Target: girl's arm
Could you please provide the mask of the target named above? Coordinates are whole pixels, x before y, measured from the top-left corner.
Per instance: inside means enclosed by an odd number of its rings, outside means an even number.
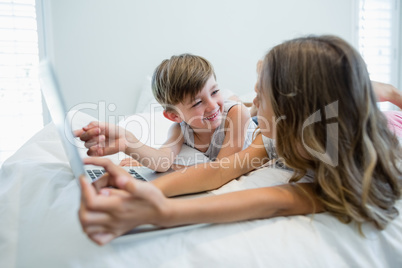
[[[221,148],[217,157],[219,159],[232,155],[235,153],[240,152],[243,148],[244,142],[247,136],[247,132],[250,121],[250,114],[247,108],[243,104],[239,104],[232,107],[227,114],[224,131],[225,131],[225,137]]]
[[[185,194],[201,192],[218,188],[230,181],[264,164],[269,160],[262,140],[262,136],[260,133],[254,140],[250,146],[244,150],[231,156],[222,158],[218,161],[210,162],[199,164],[162,176],[151,182],[164,193],[167,197]],[[93,183],[95,187],[99,190],[107,186],[112,186],[117,187],[115,177],[105,175]]]
[[[393,86],[392,85],[374,81],[372,81],[373,89],[378,101],[381,102],[388,101],[402,109],[402,93],[398,89]]]
[[[262,136],[260,133],[253,141],[249,147],[244,150],[229,156],[221,158],[217,161],[198,164],[194,166],[165,175],[151,182],[153,184],[163,192],[167,197],[184,194],[201,192],[216,189],[234,179],[239,177],[244,174],[261,166],[269,160],[262,140]]]
[[[239,191],[220,195],[189,199],[168,199],[165,213],[163,218],[153,222],[153,224],[165,226],[173,226],[185,224],[204,223],[222,223],[254,219],[261,219],[282,216],[298,215],[322,212],[323,208],[315,196],[312,185],[306,183],[304,184],[286,184],[273,187],[268,187]]]
[[[85,179],[81,178],[82,199],[79,214],[80,221],[83,229],[93,241],[102,245],[123,234],[135,227],[142,224],[152,224],[166,227],[186,224],[203,223],[220,223],[252,219],[257,219],[281,216],[313,213],[324,211],[315,196],[312,186],[308,184],[288,184],[279,186],[240,191],[221,195],[190,199],[170,199],[165,197],[162,192],[151,184],[134,180],[128,173],[107,159],[97,158],[85,159],[86,164],[102,165],[108,172],[108,176],[114,177],[117,187],[121,190],[105,188],[98,195],[94,188]]]
[[[126,147],[125,153],[130,156],[135,160],[142,164],[142,165],[159,172],[164,172],[168,170],[172,165],[174,160],[179,153],[183,144],[184,140],[179,123],[175,123],[168,129],[168,137],[164,144],[159,148],[154,148],[146,145],[142,143],[133,135],[128,140],[130,145]]]

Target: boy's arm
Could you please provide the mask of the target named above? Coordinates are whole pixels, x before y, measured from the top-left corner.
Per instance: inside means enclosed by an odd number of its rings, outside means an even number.
[[[146,145],[140,142],[135,136],[131,137],[128,141],[129,142],[124,152],[128,155],[142,164],[142,165],[159,172],[164,172],[168,170],[172,165],[175,158],[180,151],[184,140],[181,129],[179,124],[175,123],[169,128],[168,133],[168,137],[164,144],[159,148],[154,148]]]
[[[143,165],[160,172],[163,172],[168,170],[172,164],[174,159],[180,150],[183,142],[183,138],[181,134],[181,130],[179,124],[173,124],[168,131],[168,140],[158,149],[148,146],[139,141],[132,133],[117,125],[100,122],[92,122],[81,130],[77,130],[73,133],[84,142],[88,150],[87,154],[90,156],[102,156],[109,155],[120,152],[123,152],[139,162]]]
[[[217,160],[231,155],[242,150],[247,134],[248,127],[250,122],[250,114],[247,108],[243,104],[239,104],[232,107],[229,111],[226,118],[225,127],[225,137],[218,155]]]

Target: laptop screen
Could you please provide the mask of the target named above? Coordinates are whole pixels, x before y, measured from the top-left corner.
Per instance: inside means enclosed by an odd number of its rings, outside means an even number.
[[[78,178],[81,174],[85,174],[84,165],[74,141],[75,139],[70,123],[67,116],[67,110],[56,78],[52,67],[49,61],[45,60],[39,64],[39,77],[42,93],[50,114],[58,132],[75,177]]]

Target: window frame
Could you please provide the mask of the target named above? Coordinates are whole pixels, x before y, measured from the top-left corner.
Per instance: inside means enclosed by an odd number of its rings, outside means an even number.
[[[402,52],[402,35],[399,33],[402,29],[400,25],[402,22],[402,14],[401,3],[397,0],[392,0],[394,8],[392,19],[392,30],[391,39],[393,54],[391,65],[391,72],[390,79],[389,83],[396,87],[400,90],[402,90]],[[353,0],[353,6],[352,11],[354,15],[354,26],[352,31],[353,37],[353,44],[356,49],[360,52],[359,47],[359,41],[360,19],[360,6],[361,2],[367,0]],[[396,105],[391,107],[391,109],[397,109]],[[378,82],[384,82],[383,80]]]

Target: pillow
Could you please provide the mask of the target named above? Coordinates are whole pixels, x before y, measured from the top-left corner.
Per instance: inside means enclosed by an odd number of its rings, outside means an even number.
[[[163,109],[162,107],[155,99],[152,92],[151,81],[151,76],[147,76],[144,81],[136,106],[135,113],[151,113],[151,111],[156,109],[162,111]]]
[[[162,111],[159,111],[158,108],[151,105],[149,107],[152,112],[144,112],[135,114],[127,117],[123,120],[118,123],[118,125],[124,128],[132,133],[143,143],[149,146],[153,147],[158,148],[166,141],[169,128],[174,123],[164,117]]]

